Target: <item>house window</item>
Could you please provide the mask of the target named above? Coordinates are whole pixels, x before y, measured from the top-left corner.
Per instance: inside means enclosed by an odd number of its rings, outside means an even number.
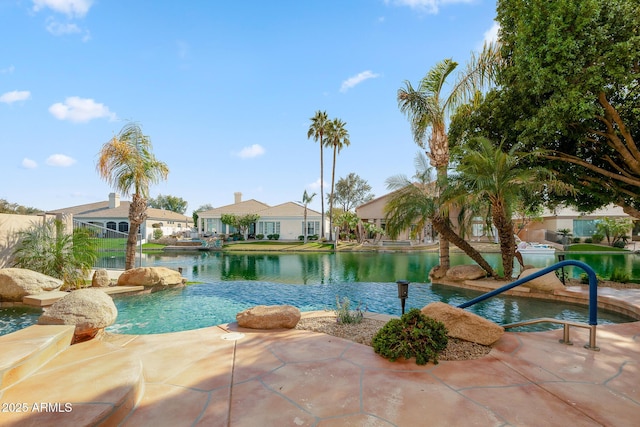
[[[311,236],[317,234],[319,234],[319,228],[320,222],[318,221],[307,221],[307,236]],[[304,236],[304,220],[302,223],[302,233]]]
[[[117,225],[116,222],[112,221],[110,221],[106,223],[106,228],[111,230],[115,230],[117,229]]]
[[[273,234],[280,234],[280,222],[278,221],[262,221],[258,223],[258,234],[262,234],[266,235]]]
[[[125,233],[127,233],[129,230],[129,224],[126,222],[123,221],[118,223],[118,231]]]
[[[574,237],[589,237],[593,236],[596,232],[596,227],[599,220],[593,220],[574,219],[573,222],[573,233],[572,233]]]

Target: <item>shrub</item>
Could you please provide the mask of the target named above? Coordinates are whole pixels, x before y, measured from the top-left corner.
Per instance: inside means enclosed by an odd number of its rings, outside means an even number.
[[[269,240],[278,240],[279,238],[279,234],[275,233],[276,234],[268,234],[267,237]]]
[[[588,276],[587,273],[582,273],[580,276],[580,283],[583,284],[588,284],[589,282]],[[596,275],[596,277],[598,284],[604,279],[598,275]]]
[[[579,237],[575,237],[572,239],[572,243],[579,243],[581,242],[581,238]]]
[[[616,267],[611,274],[610,280],[615,282],[624,283],[628,283],[630,280],[630,276],[628,272],[622,269],[617,268]]]
[[[163,233],[162,229],[158,228],[154,228],[153,232],[153,236],[154,240],[157,240],[163,237]]]
[[[354,324],[361,323],[364,317],[364,312],[361,308],[360,303],[353,312],[350,309],[350,301],[347,297],[343,297],[342,302],[340,300],[338,296],[336,296],[336,307],[335,311],[337,318],[337,322],[343,324]]]
[[[300,241],[304,241],[304,235],[299,235],[298,238]]]
[[[257,234],[256,237],[257,240],[263,240],[265,236],[264,234]]]
[[[433,360],[434,364],[438,364],[437,355],[445,349],[448,343],[447,331],[443,323],[426,316],[417,308],[413,308],[407,313],[402,315],[400,319],[392,319],[376,333],[372,341],[372,345],[376,353],[392,361],[396,360],[401,357],[408,359],[415,356],[417,365],[423,365]]]
[[[626,245],[624,241],[623,240],[619,240],[615,242],[614,242],[612,246],[616,248],[625,248]]]
[[[592,235],[592,239],[593,243],[597,244],[601,243],[604,238],[604,235],[599,233],[596,233]]]
[[[584,243],[588,243],[589,244],[593,243],[593,239],[591,238],[585,238]]]

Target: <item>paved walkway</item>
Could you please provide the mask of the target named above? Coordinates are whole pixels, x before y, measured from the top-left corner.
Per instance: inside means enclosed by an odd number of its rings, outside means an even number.
[[[373,353],[373,348],[323,334],[296,330],[269,332],[240,329],[234,324],[172,334],[129,337],[116,336],[113,342],[138,352],[144,364],[145,394],[137,408],[124,420],[124,426],[334,426],[472,426],[637,426],[640,413],[640,322],[598,327],[598,352],[582,348],[588,341],[588,333],[578,328],[572,328],[573,347],[561,344],[562,330],[539,333],[506,333],[487,357],[468,361],[443,361],[436,365],[417,366],[414,361],[390,362]]]

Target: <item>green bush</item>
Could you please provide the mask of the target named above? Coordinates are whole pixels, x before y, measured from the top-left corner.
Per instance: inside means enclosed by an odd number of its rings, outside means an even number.
[[[304,241],[304,235],[299,235],[298,238],[300,241]]]
[[[614,242],[612,246],[616,248],[619,248],[624,249],[626,245],[624,241],[623,240],[619,240],[615,242]]]
[[[154,240],[157,240],[163,237],[163,233],[162,229],[158,228],[154,228],[153,232],[153,236]]]
[[[599,233],[596,233],[592,235],[592,242],[596,244],[598,244],[602,242],[604,238],[604,235]]]
[[[624,283],[628,283],[630,280],[630,274],[626,271],[622,269],[617,268],[615,269],[614,269],[611,275],[610,280],[614,282]]]
[[[581,238],[579,237],[575,237],[572,239],[572,243],[579,243],[581,242]]]
[[[593,239],[591,238],[585,238],[584,243],[590,244],[593,243]]]
[[[587,273],[582,273],[580,276],[580,283],[583,284],[587,284],[589,283],[589,279]],[[604,279],[598,275],[596,275],[596,277],[598,284]]]
[[[347,297],[343,297],[342,302],[337,295],[336,298],[336,307],[335,311],[337,318],[337,322],[343,324],[354,324],[361,323],[364,317],[364,312],[361,308],[359,303],[355,310],[350,310],[350,301]]]
[[[402,315],[400,319],[392,319],[376,333],[372,341],[373,348],[376,353],[392,361],[402,358],[409,359],[415,356],[417,365],[423,365],[433,360],[434,364],[438,364],[437,355],[445,349],[448,343],[447,331],[443,323],[426,316],[417,308],[413,308],[407,313]]]
[[[267,237],[269,240],[278,240],[279,238],[279,234],[275,233],[276,234],[268,234]]]
[[[257,240],[263,240],[265,236],[263,235],[265,234],[257,234],[256,237]]]

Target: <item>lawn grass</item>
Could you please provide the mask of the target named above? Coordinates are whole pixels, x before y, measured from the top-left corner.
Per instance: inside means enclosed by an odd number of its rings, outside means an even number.
[[[581,243],[579,244],[573,244],[568,247],[567,252],[629,252],[628,250],[614,247],[606,245]]]

